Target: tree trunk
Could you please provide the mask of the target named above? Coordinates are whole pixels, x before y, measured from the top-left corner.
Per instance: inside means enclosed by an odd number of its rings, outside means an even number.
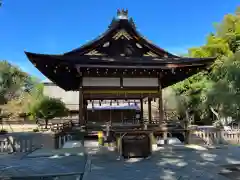
[[[45,129],[47,129],[48,123],[49,120],[47,119],[45,119]]]

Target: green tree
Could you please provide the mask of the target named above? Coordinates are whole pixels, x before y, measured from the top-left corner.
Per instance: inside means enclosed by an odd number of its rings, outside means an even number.
[[[0,104],[1,104],[7,103],[7,101],[14,99],[17,97],[21,96],[21,94],[25,92],[29,92],[33,89],[36,82],[32,81],[32,77],[28,75],[28,74],[22,71],[17,67],[11,64],[6,61],[0,61]]]
[[[239,114],[238,111],[240,107],[240,52],[236,52],[235,55],[232,56],[225,59],[223,64],[217,68],[213,71],[212,76],[212,80],[214,81],[213,85],[211,89],[208,93],[208,104],[215,108],[222,117],[225,117],[230,116],[234,118],[239,118]]]
[[[19,115],[24,114],[28,114],[30,107],[43,96],[43,86],[39,81],[38,79],[34,78],[21,70],[17,67],[11,64],[6,61],[1,61],[0,64],[0,108],[1,116],[7,116],[11,119],[15,119],[19,117]]]
[[[32,107],[30,112],[32,115],[38,122],[38,119],[43,119],[45,122],[45,128],[47,128],[48,123],[50,119],[52,119],[56,117],[62,117],[67,116],[68,112],[68,109],[66,108],[64,103],[59,99],[52,98],[48,97],[44,97],[40,100]]]
[[[238,68],[237,57],[232,58],[237,51],[240,46],[239,40],[240,38],[240,18],[239,14],[240,12],[239,7],[235,14],[229,14],[225,15],[221,23],[216,24],[216,33],[211,33],[207,38],[206,44],[202,46],[189,49],[189,57],[216,57],[217,59],[211,68],[211,73],[207,72],[208,73],[202,72],[197,74],[189,78],[184,81],[177,84],[172,87],[175,92],[176,96],[182,97],[177,99],[181,102],[178,103],[181,104],[184,100],[185,108],[189,108],[192,110],[190,112],[194,114],[194,119],[199,120],[205,123],[211,123],[210,119],[212,115],[211,107],[215,101],[219,103],[213,105],[215,109],[216,107],[218,111],[221,105],[221,114],[229,115],[229,114],[233,113],[234,109],[232,105],[230,109],[228,108],[223,108],[223,104],[225,106],[235,104],[237,99],[234,98],[235,93],[231,93],[236,86],[238,82],[228,78],[233,77],[238,77],[237,66]],[[183,109],[184,106],[180,106],[179,112],[184,116]],[[221,98],[216,99],[220,94],[221,92]],[[230,91],[229,87],[233,87]],[[228,110],[230,112],[222,112]],[[225,75],[228,73],[229,77]],[[234,88],[232,84],[235,84]],[[232,98],[235,100],[230,99]]]

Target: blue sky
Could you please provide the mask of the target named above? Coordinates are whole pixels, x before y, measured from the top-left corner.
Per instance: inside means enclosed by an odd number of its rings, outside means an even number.
[[[201,0],[197,1],[191,0],[152,0],[144,1],[116,0],[70,0],[66,1],[60,0],[2,0],[4,5],[0,9],[0,60],[7,60],[19,66],[24,70],[42,79],[46,79],[33,65],[29,63],[24,53],[24,50],[40,53],[48,53],[52,54],[65,52],[78,47],[104,32],[114,16],[118,8],[128,8],[129,14],[134,20],[140,33],[161,47],[171,52],[178,54],[185,53],[189,47],[202,45],[205,41],[206,37],[209,33],[214,31],[213,23],[221,21],[224,15],[228,13],[233,13],[238,5],[240,5],[239,0]]]

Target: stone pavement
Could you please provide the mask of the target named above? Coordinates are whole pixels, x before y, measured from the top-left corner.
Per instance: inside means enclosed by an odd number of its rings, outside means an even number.
[[[8,156],[0,155],[0,180],[4,177],[14,177],[13,179],[25,180],[27,179],[32,180],[39,179],[40,176],[45,176],[52,177],[46,179],[53,179],[57,174],[60,176],[59,180],[65,180],[76,179],[77,174],[80,174],[84,172],[83,180],[135,180],[220,180],[235,180],[240,179],[240,160],[239,147],[235,146],[222,147],[218,148],[202,148],[198,150],[182,146],[181,148],[171,147],[155,151],[151,157],[147,159],[131,159],[127,160],[119,159],[119,155],[112,151],[110,151],[106,148],[99,148],[96,143],[87,142],[85,145],[86,146],[86,150],[89,154],[88,162],[86,167],[86,156],[83,156],[78,148],[53,150],[41,149],[21,158],[18,156],[6,155]]]
[[[91,165],[85,175],[83,180],[121,180],[184,180],[229,180],[229,179],[233,180],[239,178],[240,180],[240,175],[235,172],[230,172],[227,176],[219,174],[227,169],[221,165],[240,164],[239,147],[230,146],[227,148],[219,148],[221,149],[212,148],[208,150],[203,151],[199,151],[185,148],[186,149],[181,148],[180,150],[172,148],[170,149],[172,150],[155,152],[150,159],[138,159],[122,160],[118,160],[118,155],[113,152],[109,152],[102,150],[94,153],[94,148],[89,148],[88,150],[91,155]],[[95,151],[97,150],[95,147]]]
[[[40,177],[45,177],[45,179],[52,179],[57,176],[59,180],[67,180],[76,179],[76,177],[80,177],[83,175],[85,166],[86,158],[82,152],[80,152],[79,148],[71,148],[69,149],[62,149],[54,150],[44,149],[40,149],[28,155],[21,158],[14,156],[8,155],[4,157],[3,155],[0,159],[0,179],[8,178],[12,179],[25,180],[36,180],[42,178]]]

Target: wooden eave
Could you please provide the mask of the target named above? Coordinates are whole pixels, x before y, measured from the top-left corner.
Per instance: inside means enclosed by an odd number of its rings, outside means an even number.
[[[166,58],[144,57],[138,57],[140,58],[132,57],[113,57],[91,56],[86,56],[86,55],[75,57],[59,55],[53,55],[39,54],[27,52],[25,52],[30,61],[34,64],[39,64],[44,63],[42,64],[51,63],[68,64],[73,66],[75,67],[76,65],[84,67],[92,67],[96,66],[101,67],[99,66],[108,67],[115,66],[114,68],[117,66],[122,66],[126,68],[130,66],[131,65],[135,67],[144,68],[146,68],[146,66],[155,66],[152,68],[160,69],[164,67],[172,68],[188,66],[195,66],[208,65],[212,63],[215,59],[216,58],[184,58],[186,57],[178,58]]]

